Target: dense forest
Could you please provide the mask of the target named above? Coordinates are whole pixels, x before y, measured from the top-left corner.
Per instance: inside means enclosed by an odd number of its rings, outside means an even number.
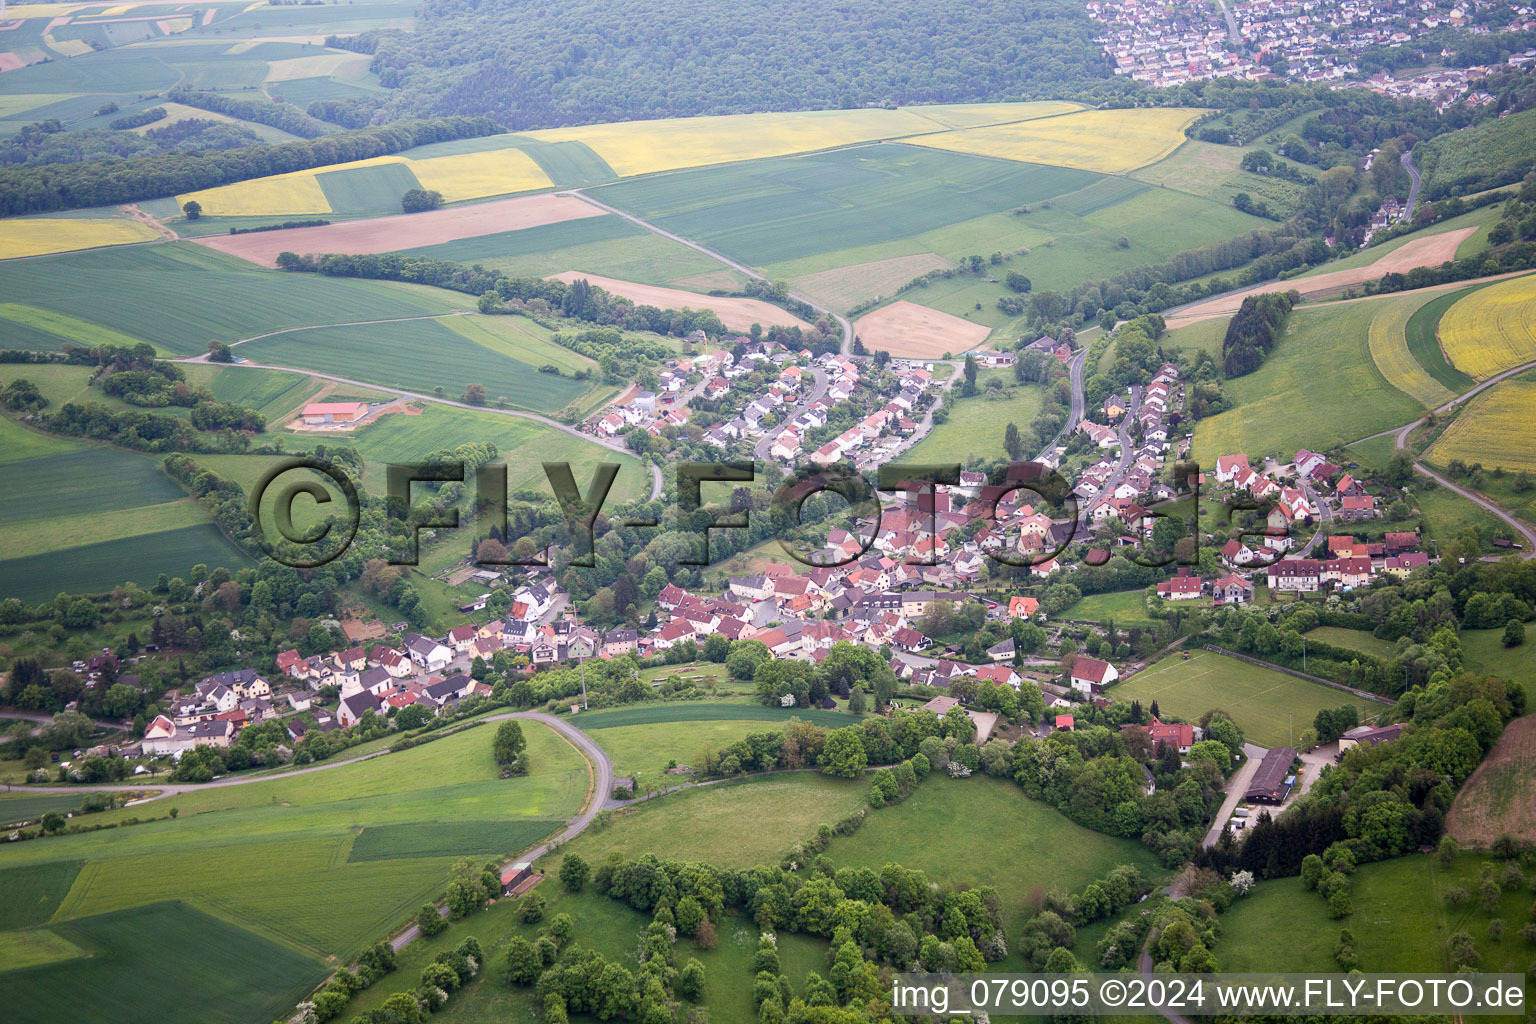
[[[400,87],[386,108],[391,116],[453,114],[493,116],[515,129],[655,117],[860,106],[872,103],[921,103],[1057,97],[1080,89],[1113,78],[1107,60],[1093,40],[1095,27],[1076,0],[1039,0],[1023,6],[1003,0],[850,0],[834,5],[797,0],[726,0],[706,5],[679,5],[673,0],[631,0],[623,4],[578,0],[555,9],[531,0],[428,0],[411,33],[387,32],[366,41],[377,46],[373,67],[385,86]]]

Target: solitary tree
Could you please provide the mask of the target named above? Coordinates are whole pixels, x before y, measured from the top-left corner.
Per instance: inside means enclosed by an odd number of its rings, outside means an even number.
[[[435,190],[427,190],[416,188],[405,191],[400,202],[405,213],[421,212],[438,208],[443,204],[443,197],[441,193]]]
[[[573,892],[580,892],[590,877],[590,867],[586,861],[577,854],[569,854],[564,858],[559,873],[560,881],[565,888]]]
[[[514,720],[504,721],[499,727],[493,742],[493,757],[497,764],[511,769],[518,774],[527,774],[527,760],[524,756],[526,741],[519,723]]]
[[[192,221],[200,219],[202,212],[202,208],[199,202],[195,200],[190,200],[183,204],[182,208],[187,220]]]

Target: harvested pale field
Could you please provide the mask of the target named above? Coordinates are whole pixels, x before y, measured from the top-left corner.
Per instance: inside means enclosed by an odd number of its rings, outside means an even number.
[[[130,219],[89,219],[58,218],[54,219],[0,219],[0,259],[6,259],[147,241],[159,238],[159,233],[151,227]]]
[[[12,52],[7,51],[5,52],[0,52],[0,72],[19,70],[27,65],[26,61],[16,54]]]
[[[620,177],[820,150],[850,144],[938,131],[946,126],[913,110],[869,109],[750,114],[649,120],[538,130],[526,133],[530,137],[548,142],[577,141],[594,150]]]
[[[1486,468],[1500,467],[1511,472],[1523,471],[1536,472],[1536,382],[1509,380],[1496,385],[1473,400],[1469,407],[1462,411],[1430,449],[1429,458],[1439,465],[1446,465],[1453,459],[1460,459],[1468,465],[1480,463]]]
[[[1475,291],[1451,306],[1440,319],[1439,332],[1442,348],[1448,361],[1460,371],[1480,380],[1536,359],[1536,275],[1529,275]]]
[[[1432,296],[1415,294],[1383,300],[1381,309],[1372,318],[1368,331],[1368,347],[1373,360],[1389,384],[1432,409],[1455,397],[1452,391],[1429,374],[1409,349],[1406,326],[1413,315]]]
[[[1204,112],[1189,108],[1147,108],[1137,109],[1084,111],[1017,123],[965,129],[909,140],[912,144],[1003,159],[1061,166],[1120,175],[1167,157],[1185,142],[1184,129]]]
[[[956,355],[978,346],[986,340],[992,328],[903,300],[883,307],[863,316],[854,323],[855,334],[869,351],[882,350],[899,357],[937,358],[949,354]]]
[[[319,227],[200,237],[192,241],[262,265],[275,266],[277,255],[285,250],[303,254],[335,253],[356,255],[394,251],[601,215],[605,212],[577,197],[546,194],[493,201],[469,206],[345,222]]]
[[[1230,316],[1238,310],[1244,298],[1250,295],[1297,290],[1304,296],[1317,295],[1338,291],[1376,280],[1388,273],[1408,271],[1418,267],[1435,266],[1455,258],[1456,249],[1476,228],[1470,227],[1415,239],[1395,249],[1370,265],[1283,281],[1274,281],[1208,299],[1162,315],[1170,325],[1182,325],[1209,318]]]
[[[350,65],[367,65],[371,59],[366,55],[350,53],[329,53],[310,56],[268,61],[268,72],[265,83],[274,83],[314,77],[324,77],[334,75]]]
[[[139,135],[153,129],[161,129],[182,121],[191,120],[209,120],[233,124],[243,123],[237,119],[221,113],[205,110],[173,102],[164,102],[155,104],[165,109],[167,117],[129,130]]]
[[[506,150],[416,159],[395,155],[378,157],[245,181],[178,196],[178,205],[194,199],[200,203],[206,216],[267,216],[291,214],[325,214],[333,211],[316,176],[397,163],[407,167],[423,187],[440,191],[448,203],[546,188],[553,183],[533,159],[522,151]]]
[[[793,278],[790,282],[795,291],[839,312],[844,312],[863,301],[894,294],[898,288],[923,274],[951,266],[950,260],[931,252],[861,263]]]
[[[1486,847],[1504,835],[1528,841],[1536,840],[1536,716],[1527,715],[1511,721],[1489,754],[1460,791],[1446,819],[1446,831],[1464,845]]]
[[[807,327],[805,322],[773,304],[758,299],[709,296],[678,289],[640,284],[574,271],[568,271],[549,277],[568,283],[580,278],[615,295],[629,299],[639,305],[650,305],[660,308],[712,310],[728,330],[743,332],[749,330],[752,324]]]

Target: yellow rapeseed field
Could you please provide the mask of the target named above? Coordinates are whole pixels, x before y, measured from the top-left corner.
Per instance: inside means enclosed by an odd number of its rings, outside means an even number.
[[[1183,130],[1204,111],[1186,108],[1148,108],[1116,110],[1091,110],[1011,124],[965,129],[910,140],[913,144],[1004,159],[1056,165],[1114,174],[1125,173],[1166,157],[1185,141]]]
[[[1370,355],[1389,384],[1430,408],[1440,405],[1454,397],[1454,393],[1427,373],[1408,348],[1406,334],[1407,324],[1414,312],[1433,296],[1407,296],[1377,301],[1381,308],[1372,318],[1368,329],[1367,338]]]
[[[211,216],[271,216],[293,214],[329,214],[332,209],[312,170],[289,173],[244,181],[177,196],[178,207],[193,199],[201,205],[203,214]],[[340,169],[328,167],[321,170]]]
[[[550,187],[553,183],[533,159],[520,150],[510,149],[419,159],[403,159],[424,188],[441,192],[445,200],[450,202],[533,190]]]
[[[1497,385],[1475,399],[1446,430],[1428,452],[1431,460],[1443,466],[1452,459],[1461,459],[1469,465],[1480,462],[1487,469],[1501,467],[1508,471],[1536,471],[1536,382],[1510,380]]]
[[[178,205],[195,199],[209,216],[261,216],[295,214],[320,214],[333,212],[316,175],[361,169],[386,164],[407,165],[423,188],[438,190],[449,203],[550,187],[553,183],[530,157],[521,151],[510,149],[418,159],[390,155],[245,181],[178,196]]]
[[[1459,370],[1479,380],[1536,359],[1536,274],[1483,287],[1453,304],[1440,319],[1439,334],[1446,358]]]
[[[1081,104],[1068,101],[1034,101],[1010,103],[974,103],[922,105],[899,108],[905,111],[922,115],[949,129],[962,129],[1059,115],[1083,109]]]
[[[578,141],[593,149],[620,177],[812,151],[839,146],[940,130],[945,126],[912,110],[865,109],[733,115],[637,121],[540,130],[526,133],[545,142]]]
[[[160,237],[153,228],[135,221],[124,219],[85,219],[60,218],[56,219],[0,219],[0,259],[6,259],[145,241]]]

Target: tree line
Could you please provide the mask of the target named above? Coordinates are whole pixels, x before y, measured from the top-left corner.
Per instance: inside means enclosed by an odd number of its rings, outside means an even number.
[[[384,126],[334,133],[319,139],[209,151],[161,153],[87,159],[83,162],[13,166],[0,171],[0,215],[7,216],[30,213],[121,204],[200,190],[244,180],[385,155],[430,143],[499,133],[502,127],[487,118],[451,117],[400,121]]]

